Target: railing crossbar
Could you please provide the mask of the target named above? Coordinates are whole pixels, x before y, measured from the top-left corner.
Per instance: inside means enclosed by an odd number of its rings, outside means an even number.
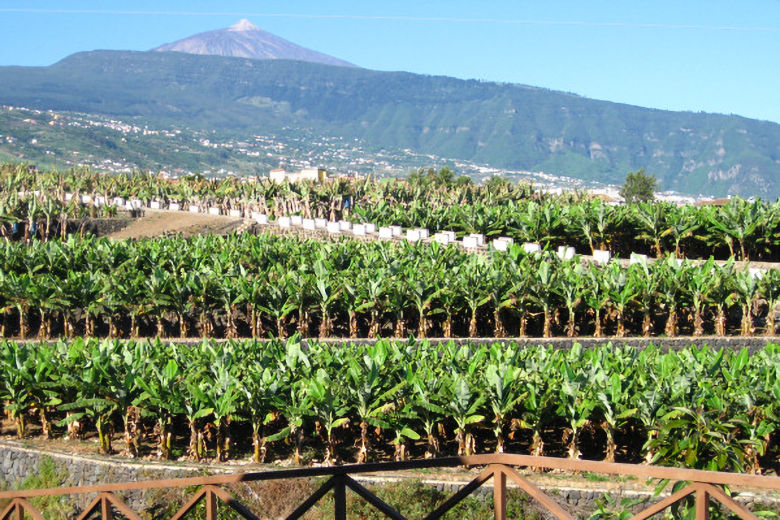
[[[495,468],[490,466],[479,475],[459,490],[430,514],[426,516],[424,520],[437,520],[461,501],[467,496],[480,487],[488,480],[492,478]]]

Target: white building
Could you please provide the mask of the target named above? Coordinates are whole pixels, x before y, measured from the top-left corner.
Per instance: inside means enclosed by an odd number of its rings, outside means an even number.
[[[271,170],[269,176],[271,181],[277,183],[281,183],[285,181],[292,183],[304,180],[307,180],[315,182],[322,182],[327,178],[327,174],[326,170],[319,168],[305,168],[295,172],[288,172],[283,169],[277,169]]]

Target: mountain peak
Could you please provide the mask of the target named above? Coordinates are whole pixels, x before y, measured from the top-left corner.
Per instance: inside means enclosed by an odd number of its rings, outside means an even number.
[[[256,25],[252,24],[249,20],[245,19],[241,19],[241,20],[232,26],[227,29],[230,31],[254,31],[261,30]]]
[[[152,51],[164,52],[171,51],[191,54],[210,55],[256,59],[281,59],[301,61],[348,67],[356,66],[345,61],[298,45],[261,29],[245,18],[230,27],[197,34],[181,40],[156,47]]]

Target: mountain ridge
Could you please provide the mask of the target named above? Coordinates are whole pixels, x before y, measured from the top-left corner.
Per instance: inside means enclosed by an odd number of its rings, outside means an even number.
[[[255,60],[170,53],[97,51],[75,54],[49,67],[0,67],[0,104],[183,121],[204,128],[215,125],[241,133],[259,129],[304,128],[325,134],[361,139],[372,146],[405,149],[515,170],[538,171],[610,183],[621,183],[627,172],[643,168],[660,179],[662,188],[693,194],[762,196],[774,198],[780,195],[780,124],[730,115],[666,111],[592,99],[538,87],[397,72],[387,72],[284,60]]]
[[[255,59],[287,59],[347,67],[355,67],[355,65],[343,60],[298,45],[257,27],[248,20],[242,19],[237,23],[227,28],[203,32],[169,43],[151,49],[152,52],[180,52],[199,55],[209,55]]]

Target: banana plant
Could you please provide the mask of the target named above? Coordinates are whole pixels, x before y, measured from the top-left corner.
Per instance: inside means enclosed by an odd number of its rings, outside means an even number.
[[[383,410],[386,404],[401,390],[403,383],[394,381],[394,377],[387,377],[389,341],[381,340],[372,345],[365,346],[362,350],[362,355],[350,356],[347,362],[345,387],[350,396],[360,426],[360,445],[356,459],[357,463],[367,462],[370,445],[368,431],[370,425],[379,428],[390,428],[389,423],[383,419]]]
[[[475,441],[469,427],[484,420],[484,415],[479,413],[486,399],[479,392],[475,385],[468,380],[467,376],[457,373],[453,376],[444,376],[446,381],[443,387],[446,393],[444,409],[450,414],[456,425],[456,441],[458,445],[457,456],[470,455],[475,452]]]
[[[519,402],[517,425],[532,430],[532,440],[530,448],[531,455],[538,456],[544,456],[544,442],[541,434],[543,430],[553,419],[560,387],[560,373],[557,369],[560,354],[553,350],[552,346],[546,347],[534,347],[522,361],[519,378],[523,383],[524,398]]]
[[[490,347],[485,377],[487,401],[492,412],[492,418],[493,432],[496,438],[496,453],[503,453],[505,449],[505,443],[504,430],[511,418],[511,414],[515,411],[518,402],[526,397],[521,391],[522,385],[520,378],[520,369],[517,365],[516,361],[519,354],[515,348],[504,349],[503,345],[495,344]]]
[[[759,291],[759,281],[756,276],[747,269],[742,269],[734,271],[734,285],[736,301],[741,307],[742,311],[741,328],[741,336],[751,336],[755,331],[753,320],[753,310]]]
[[[274,405],[279,395],[285,392],[284,379],[277,373],[273,363],[273,358],[267,354],[261,353],[255,353],[256,357],[247,364],[245,374],[241,381],[240,389],[244,392],[243,401],[245,408],[243,413],[249,417],[252,425],[252,437],[253,453],[252,458],[255,463],[264,463],[267,453],[267,440],[264,434],[264,427],[276,418]]]
[[[25,436],[27,432],[25,418],[28,412],[34,404],[32,391],[35,375],[35,358],[30,348],[26,345],[21,345],[3,340],[0,344],[0,372],[2,376],[2,387],[0,387],[0,397],[6,401],[4,408],[9,412],[16,425],[17,437],[21,438]]]
[[[146,364],[143,372],[137,382],[143,391],[135,402],[151,413],[156,419],[158,430],[158,458],[169,459],[172,453],[172,430],[173,418],[178,414],[183,412],[181,393],[181,381],[183,377],[182,369],[176,357],[152,357],[152,362]],[[157,351],[161,351],[163,347],[157,339],[153,347]]]
[[[580,345],[576,344],[561,362],[559,369],[562,377],[559,395],[559,403],[558,410],[568,425],[568,430],[565,434],[568,438],[568,453],[570,459],[579,459],[581,454],[579,447],[579,438],[582,428],[590,421],[597,402],[593,393],[594,386],[592,382],[591,372],[579,363],[582,352]]]
[[[324,460],[325,465],[337,464],[338,459],[332,434],[334,429],[346,424],[350,421],[347,415],[350,407],[345,398],[345,387],[338,381],[334,381],[325,369],[319,368],[307,382],[307,393],[311,407],[310,414],[316,418],[319,426],[324,429],[326,449]]]
[[[637,409],[631,406],[630,397],[636,389],[634,385],[637,350],[632,348],[625,348],[613,349],[599,348],[589,352],[585,361],[592,365],[593,382],[597,389],[596,394],[599,410],[603,418],[602,427],[606,435],[606,451],[604,461],[614,463],[617,446],[615,439],[615,432],[620,430],[626,425],[627,421],[637,415]]]

